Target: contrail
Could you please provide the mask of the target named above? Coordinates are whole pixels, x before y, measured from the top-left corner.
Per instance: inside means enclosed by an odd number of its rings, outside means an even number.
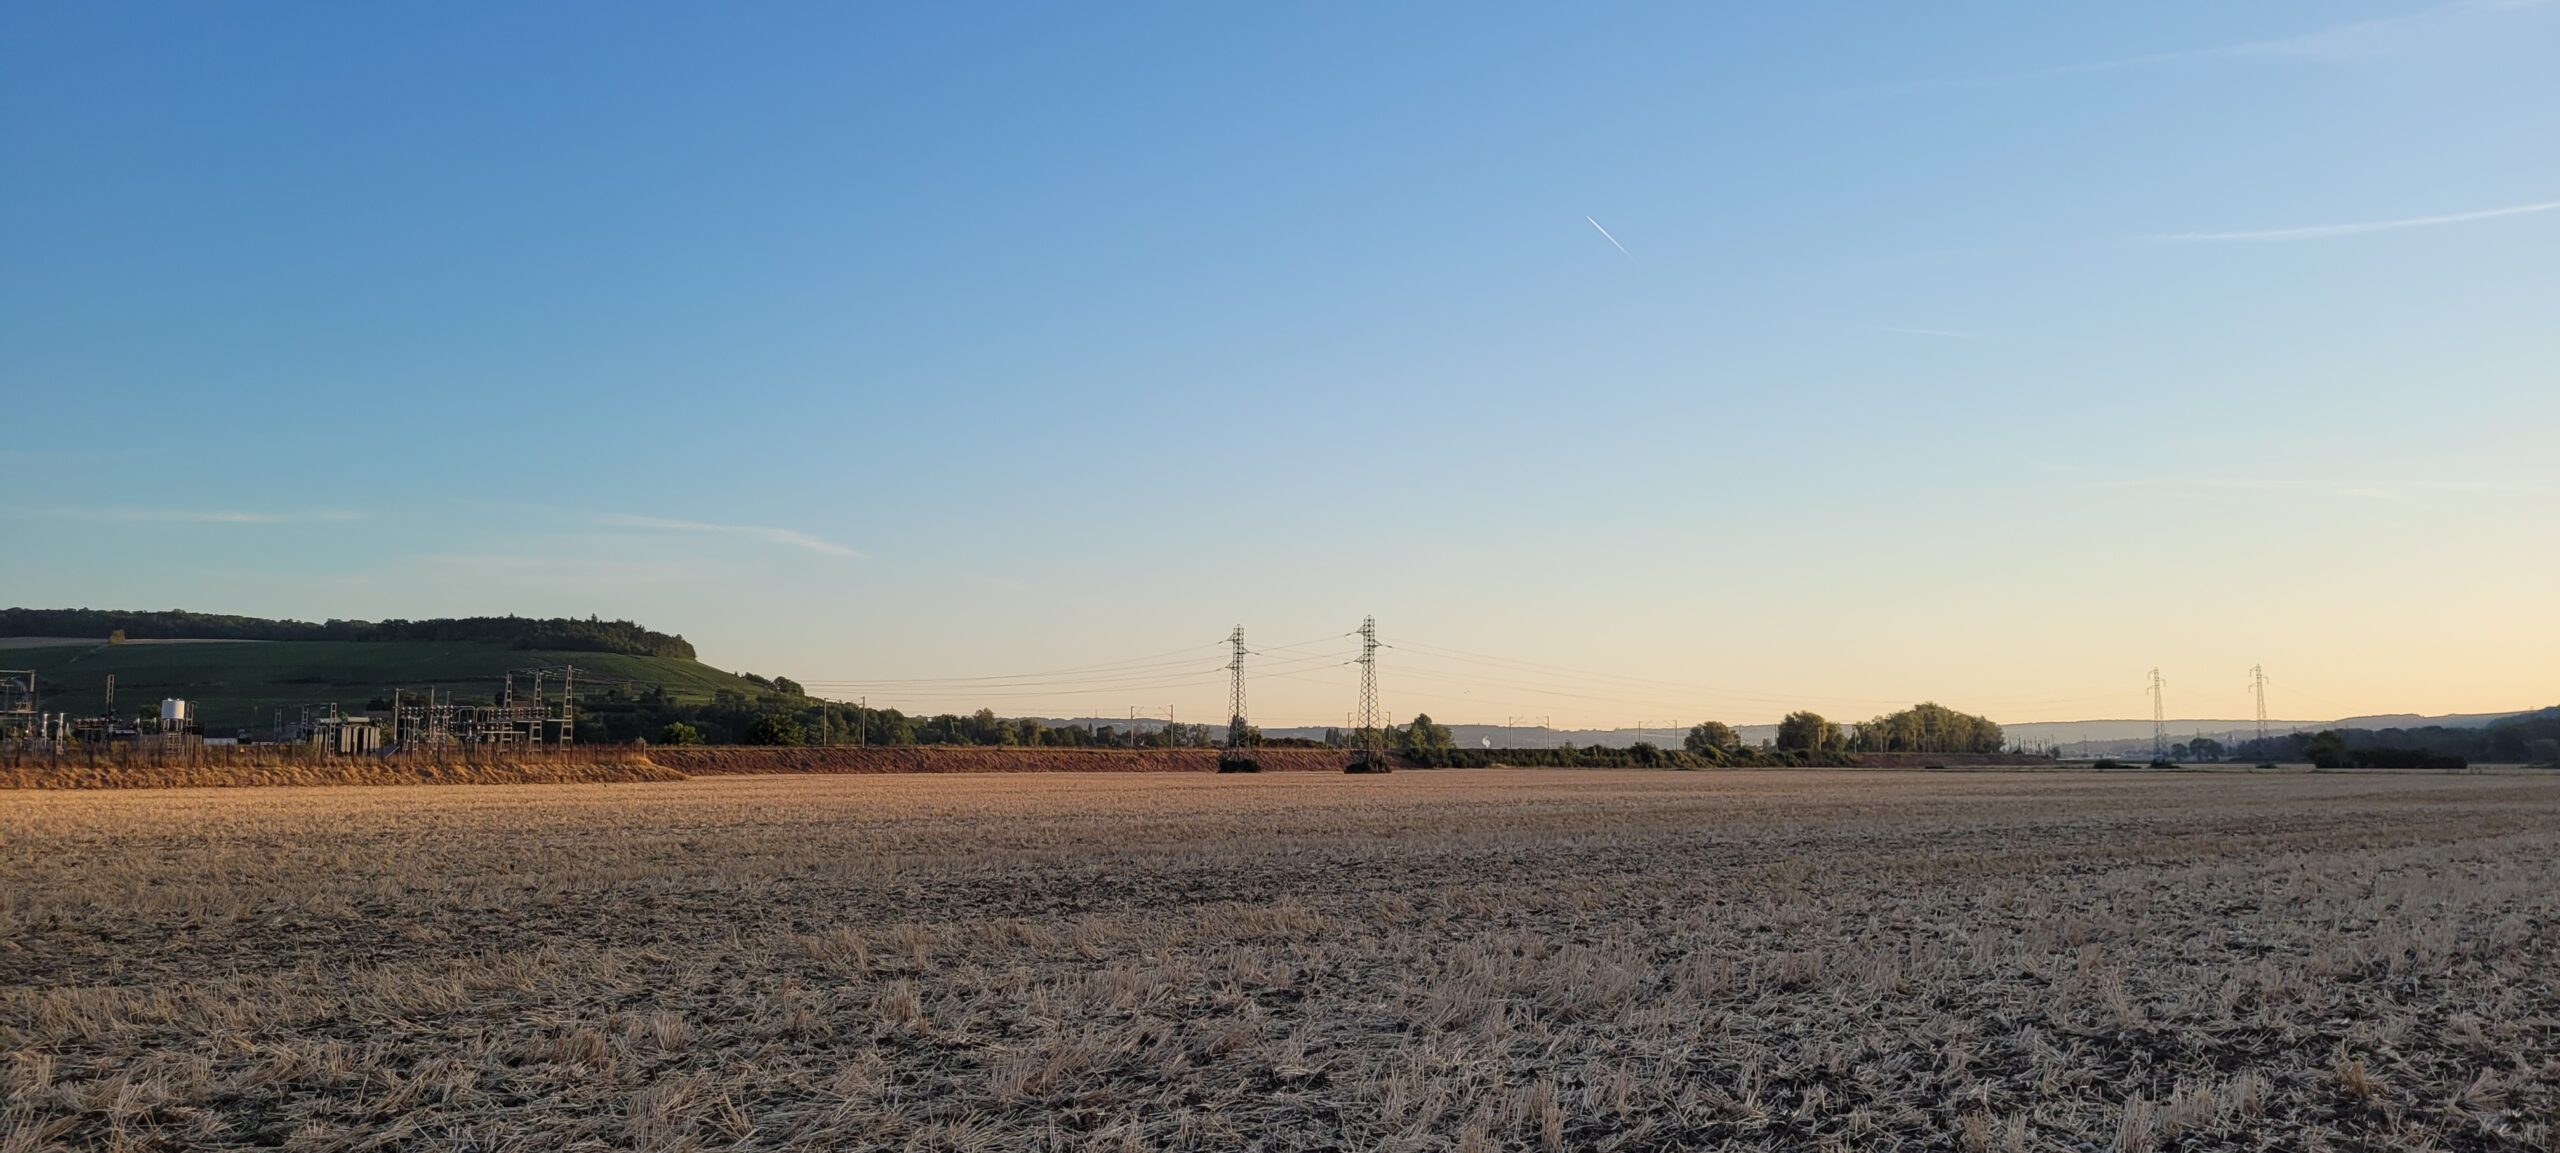
[[[2233,242],[2286,241],[2355,235],[2381,231],[2461,223],[2560,210],[2560,200],[2442,215],[2319,226],[2233,232],[2164,234],[2147,238],[2157,242]]]
[[[1597,223],[1596,219],[1586,216],[1586,220],[1606,238],[1614,246],[1623,254],[1632,259],[1632,254],[1620,243],[1602,226]]]

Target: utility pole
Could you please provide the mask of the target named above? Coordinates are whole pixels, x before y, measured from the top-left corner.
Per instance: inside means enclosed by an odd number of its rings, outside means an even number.
[[[1358,773],[1382,773],[1390,771],[1386,751],[1382,717],[1378,697],[1374,653],[1379,648],[1373,617],[1366,617],[1357,631],[1362,640],[1361,654],[1357,659],[1361,672],[1357,717],[1354,734],[1359,747],[1346,771]]]
[[[2154,760],[2166,759],[2167,743],[2165,732],[2165,713],[2164,694],[2165,682],[2156,666],[2149,674],[2149,690],[2153,710],[2154,732]]]

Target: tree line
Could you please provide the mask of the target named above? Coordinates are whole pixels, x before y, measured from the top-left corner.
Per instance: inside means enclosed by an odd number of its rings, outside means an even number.
[[[1964,713],[1930,701],[1845,728],[1808,709],[1792,712],[1782,719],[1772,743],[1777,750],[1804,753],[1856,753],[1909,752],[1984,755],[2001,753],[2006,746],[2002,727],[1982,716]],[[1730,727],[1719,722],[1705,722],[1693,728],[1685,741],[1690,748],[1739,746],[1739,738]]]
[[[655,685],[634,689],[617,685],[580,695],[578,740],[594,742],[663,744],[822,745],[956,745],[1042,747],[1213,747],[1224,740],[1224,727],[1179,723],[1149,725],[1133,730],[1112,725],[1086,726],[1051,725],[1037,718],[1005,718],[984,707],[968,714],[911,715],[894,708],[875,708],[808,697],[790,679],[749,676],[761,689],[753,695],[723,689],[709,702],[679,701]]]
[[[156,611],[0,608],[0,636],[101,637],[120,639],[260,640],[267,641],[411,641],[506,644],[519,649],[612,653],[692,660],[697,652],[683,637],[649,630],[631,621],[569,618],[481,617],[370,621],[333,619],[318,623],[176,610]]]
[[[2321,767],[2460,767],[2454,762],[2560,764],[2560,705],[2469,728],[2438,726],[2372,729],[2335,729],[2274,735],[2262,741],[2253,738],[2232,744],[2226,753],[2231,759],[2264,762],[2308,762]]]

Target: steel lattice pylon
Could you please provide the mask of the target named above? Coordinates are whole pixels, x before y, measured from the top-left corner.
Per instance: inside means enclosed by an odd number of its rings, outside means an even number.
[[[1247,748],[1246,694],[1244,672],[1244,662],[1247,655],[1242,627],[1239,623],[1230,633],[1231,659],[1228,667],[1231,674],[1229,721],[1225,743],[1219,758],[1219,772],[1258,772],[1258,763]]]
[[[2159,669],[2155,668],[2150,672],[2149,689],[2153,711],[2154,737],[2154,761],[2165,760],[2169,750],[2165,726],[2164,682]]]
[[[1359,658],[1361,673],[1358,709],[1354,737],[1357,747],[1347,772],[1387,772],[1391,767],[1387,758],[1384,721],[1378,699],[1375,659],[1375,652],[1380,647],[1376,637],[1374,617],[1365,617],[1357,633],[1363,641]]]
[[[1229,711],[1230,718],[1225,744],[1228,749],[1243,747],[1246,724],[1246,693],[1243,669],[1246,654],[1243,628],[1238,624],[1230,634],[1231,658],[1228,668],[1231,674],[1231,685]]]
[[[2266,695],[2267,679],[2262,666],[2253,666],[2251,671],[2253,695],[2255,699],[2256,721],[2256,735],[2259,757],[2267,758],[2268,722]]]

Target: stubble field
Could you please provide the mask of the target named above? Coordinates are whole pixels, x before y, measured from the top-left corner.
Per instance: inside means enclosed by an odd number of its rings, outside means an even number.
[[[2550,1149],[2560,1142],[2560,781],[2525,776],[1901,774],[1412,771],[1386,777],[1143,775],[721,778],[659,784],[0,794],[0,1151],[43,1149],[1862,1149]]]

